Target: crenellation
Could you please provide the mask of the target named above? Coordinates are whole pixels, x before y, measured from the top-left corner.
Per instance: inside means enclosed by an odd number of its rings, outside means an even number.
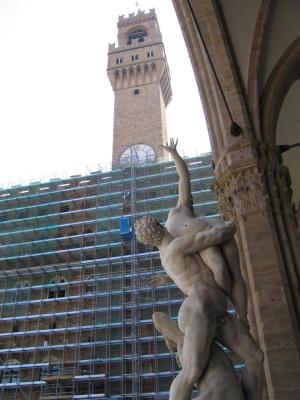
[[[132,23],[136,24],[136,23],[141,21],[142,20],[144,21],[149,18],[155,18],[156,20],[156,15],[155,8],[151,8],[147,13],[145,10],[138,9],[137,13],[129,13],[127,18],[124,14],[119,16],[118,21],[118,27],[119,25],[120,24],[128,24]]]
[[[109,43],[108,48],[108,52],[112,52],[116,50],[116,44],[114,43]]]

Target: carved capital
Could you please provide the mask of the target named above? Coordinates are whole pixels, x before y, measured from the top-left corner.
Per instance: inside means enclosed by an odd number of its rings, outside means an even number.
[[[231,171],[223,176],[215,182],[214,188],[218,199],[220,212],[226,220],[235,220],[255,212],[265,210],[267,206],[267,197],[265,193],[265,186],[263,182],[263,177],[257,166],[254,166],[235,171]]]

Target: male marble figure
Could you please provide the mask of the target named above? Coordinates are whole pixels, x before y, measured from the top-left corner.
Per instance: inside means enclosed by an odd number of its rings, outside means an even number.
[[[245,400],[240,383],[237,377],[232,363],[217,343],[212,343],[209,356],[209,359],[204,372],[199,381],[194,384],[200,394],[198,397],[199,400]],[[162,312],[155,312],[152,317],[156,329],[164,336],[166,344],[172,355],[177,347],[178,352],[176,356],[177,362],[180,368],[182,364],[181,357],[182,357],[183,335],[179,329],[177,323],[169,318],[168,315]]]
[[[238,249],[234,237],[232,239],[220,244],[219,246],[211,246],[201,251],[200,256],[213,273],[216,284],[223,290],[225,294],[231,298],[234,304],[239,319],[248,327],[247,310],[247,296],[246,287],[240,270]],[[187,233],[195,233],[207,230],[213,227],[216,223],[220,225],[220,221],[216,222],[210,219],[196,217],[194,213],[190,176],[188,169],[184,161],[177,152],[177,143],[172,138],[169,145],[162,146],[173,158],[179,178],[179,197],[177,206],[170,211],[165,225],[168,231],[175,237],[181,236]]]
[[[211,270],[214,276],[216,284],[224,291],[234,306],[237,314],[237,318],[226,314],[224,327],[217,330],[216,335],[221,342],[228,347],[240,358],[244,361],[245,365],[242,377],[242,385],[247,400],[257,400],[261,399],[262,393],[263,371],[263,354],[257,344],[253,339],[249,331],[249,326],[247,316],[247,292],[245,283],[240,268],[239,255],[237,245],[234,238],[217,246],[209,247],[199,253],[202,259]],[[163,147],[173,158],[179,178],[179,197],[177,206],[170,211],[165,225],[168,231],[175,237],[188,233],[194,233],[212,228],[216,224],[221,222],[210,219],[196,217],[194,213],[191,189],[191,183],[189,171],[184,161],[177,152],[177,143],[171,138],[170,143]]]
[[[157,221],[152,217],[147,216],[135,222],[135,232],[137,237],[141,242],[158,247],[162,264],[167,274],[183,292],[187,296],[180,308],[178,316],[178,323],[180,331],[184,334],[182,353],[182,369],[172,383],[170,390],[170,400],[190,400],[194,384],[199,381],[208,361],[211,345],[215,337],[217,322],[223,319],[226,314],[226,294],[216,285],[213,274],[199,256],[199,252],[208,247],[218,245],[232,238],[235,230],[233,224],[226,224],[214,227],[207,231],[189,234],[175,238]]]
[[[247,300],[245,286],[239,267],[239,259],[236,245],[232,234],[229,240],[212,242],[211,246],[204,246],[193,256],[197,261],[193,263],[201,272],[205,267],[211,274],[211,279],[219,290],[222,296],[228,295],[232,299],[238,314],[238,319],[225,313],[224,318],[224,324],[220,325],[214,334],[219,341],[228,347],[245,362],[245,368],[242,379],[243,389],[247,400],[260,400],[262,390],[262,367],[263,355],[259,348],[252,338],[248,330],[247,313]],[[173,236],[197,234],[205,229],[207,233],[217,227],[216,223],[198,218],[194,216],[189,173],[187,167],[177,152],[176,147],[177,143],[171,140],[170,144],[164,148],[172,155],[180,178],[179,183],[179,199],[177,207],[170,211],[166,226]],[[202,362],[208,357],[209,345],[212,339],[210,336],[207,340],[208,350],[200,356]],[[198,372],[203,370],[203,365],[197,365]],[[202,293],[198,297],[202,302]],[[203,295],[204,303],[207,299]]]

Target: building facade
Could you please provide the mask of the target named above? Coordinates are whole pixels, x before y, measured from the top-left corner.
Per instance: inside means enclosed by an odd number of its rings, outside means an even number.
[[[169,210],[176,205],[178,196],[178,178],[173,161],[166,160],[158,162],[164,155],[160,145],[166,142],[165,108],[171,99],[170,77],[160,31],[154,10],[118,18],[118,47],[110,44],[108,59],[108,73],[115,95],[113,158],[114,167],[108,172],[95,171],[87,175],[53,180],[0,190],[0,287],[1,303],[0,326],[0,400],[123,399],[167,399],[170,385],[176,374],[177,366],[174,357],[169,354],[163,338],[154,328],[151,317],[154,312],[161,311],[176,319],[184,295],[172,283],[154,289],[147,283],[151,276],[163,273],[158,250],[136,242],[132,226],[137,217],[151,214],[162,222],[166,220]],[[190,171],[195,212],[209,219],[217,215],[217,204],[211,188],[214,181],[210,155],[185,159]]]
[[[76,176],[0,191],[0,293],[2,300],[0,319],[0,398],[4,400],[30,399],[34,400],[91,399],[167,399],[170,385],[176,373],[176,361],[169,353],[162,337],[154,328],[151,317],[154,312],[163,311],[175,319],[184,295],[172,284],[153,289],[148,283],[150,276],[163,273],[158,252],[154,249],[137,243],[131,228],[135,218],[147,214],[155,215],[162,223],[167,217],[168,211],[176,205],[178,179],[173,161],[156,162],[164,155],[160,145],[167,141],[165,109],[171,98],[170,78],[160,31],[154,10],[118,18],[118,47],[110,44],[108,59],[108,73],[115,95],[113,154],[114,169],[107,172],[97,171],[86,176]],[[211,188],[213,182],[210,155],[188,159],[196,210],[209,218],[216,214],[216,203]]]
[[[130,227],[133,219],[149,213],[164,222],[170,208],[175,206],[177,199],[177,175],[173,162],[165,161],[114,169],[108,172],[98,171],[87,176],[77,176],[0,191],[0,288],[1,302],[0,327],[0,399],[6,400],[103,399],[167,399],[169,387],[177,368],[174,358],[169,354],[163,338],[154,328],[151,318],[153,311],[164,311],[175,319],[184,295],[172,284],[152,289],[148,284],[149,277],[163,272],[158,253],[155,249],[137,243]],[[211,187],[213,181],[210,155],[186,159],[191,173],[195,208],[198,214],[210,217],[216,214],[217,207]]]

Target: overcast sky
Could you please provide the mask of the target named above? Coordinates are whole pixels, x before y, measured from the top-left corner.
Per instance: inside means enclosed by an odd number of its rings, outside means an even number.
[[[89,170],[96,170],[98,166],[110,163],[113,126],[113,92],[106,74],[108,43],[116,42],[118,16],[137,10],[136,1],[122,0],[10,0],[0,0],[0,129],[1,135],[0,186],[4,187],[8,183],[13,184],[85,172]],[[139,0],[139,7],[146,10],[155,7],[166,50],[171,76],[173,99],[167,110],[168,137],[179,137],[180,152],[189,155],[206,152],[210,149],[203,112],[188,55],[171,0]]]

